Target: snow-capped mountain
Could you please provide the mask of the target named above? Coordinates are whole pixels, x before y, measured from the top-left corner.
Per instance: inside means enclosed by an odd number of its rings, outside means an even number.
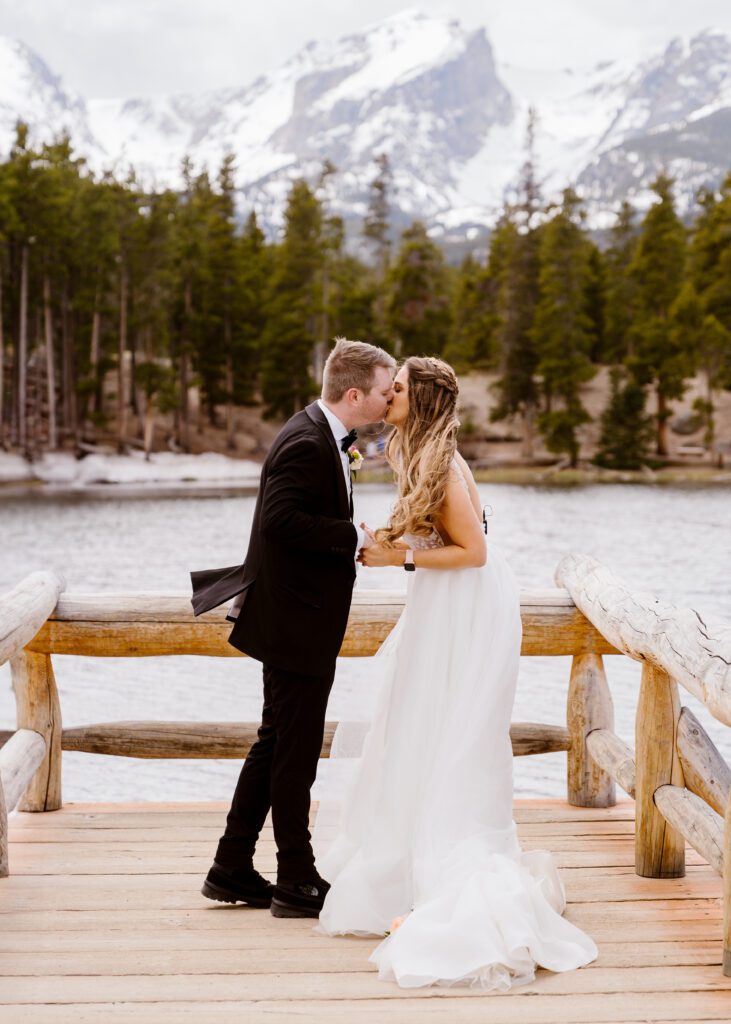
[[[67,92],[38,56],[22,44],[0,39],[0,148],[6,149],[17,116],[34,124],[37,138],[65,128],[94,167],[136,168],[140,176],[158,185],[177,185],[183,155],[214,172],[226,151],[235,153],[243,209],[253,204],[272,230],[280,224],[290,180],[303,173],[314,182],[326,158],[338,168],[329,188],[333,207],[351,221],[363,216],[376,155],[387,152],[393,169],[395,219],[405,221],[418,216],[448,235],[469,236],[494,220],[522,165],[528,109],[533,105],[538,115],[537,150],[539,172],[547,195],[575,183],[587,198],[591,219],[599,226],[625,196],[645,206],[650,182],[663,167],[676,177],[680,203],[687,207],[699,185],[716,184],[731,166],[731,37],[708,30],[687,41],[677,40],[639,66],[613,60],[582,70],[523,69],[496,61],[485,30],[467,31],[455,20],[408,10],[334,42],[312,42],[275,71],[245,86],[193,94],[122,100],[84,100]]]
[[[65,90],[59,76],[55,75],[38,55],[21,41],[0,36],[0,152],[7,153],[15,137],[15,127],[18,120],[22,120],[30,126],[30,142],[34,143],[51,139],[55,135],[63,131],[70,133],[80,150],[92,153],[97,147],[89,128],[87,108],[84,99]]]
[[[152,168],[163,181],[176,178],[183,153],[190,152],[196,162],[216,166],[227,149],[236,153],[239,180],[246,200],[254,204],[268,222],[278,222],[290,180],[302,173],[315,179],[326,157],[338,168],[334,205],[348,216],[363,213],[376,154],[386,151],[391,159],[398,205],[403,218],[432,217],[461,203],[455,187],[463,164],[474,157],[492,131],[511,124],[514,102],[496,74],[492,51],[484,31],[466,32],[457,22],[409,11],[333,43],[311,43],[280,68],[245,88],[221,90],[197,96],[174,96],[157,99],[90,103],[92,130],[108,154],[125,158],[140,168]]]

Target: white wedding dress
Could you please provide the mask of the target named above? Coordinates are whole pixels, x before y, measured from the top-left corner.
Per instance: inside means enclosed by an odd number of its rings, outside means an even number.
[[[521,627],[518,592],[513,573],[497,547],[490,541],[485,567],[448,570],[419,569],[409,574],[406,606],[397,624],[375,657],[381,681],[371,723],[340,723],[331,755],[350,757],[353,770],[343,798],[323,792],[314,835],[319,873],[331,883],[316,929],[327,934],[385,935],[395,917],[408,914],[404,923],[380,943],[369,958],[378,965],[379,977],[406,987],[464,984],[500,991],[533,980],[537,964],[556,972],[576,969],[597,957],[595,942],[561,916],[565,908],[564,888],[548,851],[521,852],[512,815],[512,752],[509,730],[519,662]],[[413,547],[434,547],[443,543],[436,531],[431,538],[408,538]]]

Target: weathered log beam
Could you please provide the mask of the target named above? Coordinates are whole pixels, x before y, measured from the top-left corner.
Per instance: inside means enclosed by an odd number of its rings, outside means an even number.
[[[225,620],[225,607],[194,618],[188,598],[146,594],[126,595],[72,595],[62,597],[53,615],[28,647],[34,652],[99,656],[131,657],[187,654],[237,657],[241,654],[227,643],[232,625]],[[523,630],[522,655],[612,654],[617,652],[575,607],[567,593],[555,591],[526,591],[520,596]],[[404,594],[396,592],[362,591],[354,594],[341,656],[369,656],[376,652],[398,620],[404,605]]]
[[[703,799],[719,814],[723,815],[731,793],[731,770],[698,720],[688,707],[683,707],[678,724],[677,745],[686,787]]]
[[[614,781],[591,756],[586,741],[589,734],[595,729],[612,730],[614,725],[613,705],[601,656],[593,654],[574,655],[572,663],[567,702],[567,724],[571,740],[567,760],[567,797],[570,805],[586,807],[607,807],[616,804],[616,797]]]
[[[686,788],[669,785],[658,787],[654,795],[655,804],[663,816],[709,864],[719,875],[723,875],[723,857],[724,839],[723,818],[710,808],[704,800]]]
[[[655,804],[654,795],[658,788],[665,785],[684,786],[682,770],[676,748],[677,721],[681,712],[677,685],[663,670],[650,663],[644,663],[635,724],[636,778],[635,807],[635,869],[637,874],[644,877],[663,878],[683,877],[685,873],[685,845],[682,835],[670,825]]]
[[[636,769],[634,751],[612,731],[605,729],[598,729],[591,732],[587,737],[587,747],[592,758],[598,764],[631,796],[635,797],[636,779]]]
[[[6,877],[9,873],[8,840],[8,813],[14,809],[44,758],[45,752],[45,740],[39,733],[24,729],[15,732],[0,750],[0,877]]]
[[[96,724],[64,729],[62,735],[62,749],[93,753],[144,758],[244,758],[257,738],[257,723],[184,722],[156,722],[134,721]],[[518,756],[567,750],[569,743],[568,730],[560,726],[545,725],[541,723],[512,723],[510,732],[514,755]],[[322,757],[329,757],[336,722],[326,722]]]
[[[63,580],[52,572],[39,571],[29,575],[10,591],[0,596],[0,665],[13,658],[33,639],[55,607],[59,596],[65,584]]]
[[[577,606],[614,648],[637,660],[652,662],[701,700],[714,716],[727,725],[731,725],[731,628],[707,624],[697,610],[677,607],[661,601],[650,593],[631,590],[620,578],[592,557],[584,555],[568,555],[561,560],[555,574],[556,584],[567,588]]]

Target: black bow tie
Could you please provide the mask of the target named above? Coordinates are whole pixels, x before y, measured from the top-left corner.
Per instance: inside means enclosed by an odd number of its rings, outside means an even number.
[[[340,443],[341,450],[347,453],[348,449],[353,445],[357,438],[357,431],[353,428],[342,440]]]

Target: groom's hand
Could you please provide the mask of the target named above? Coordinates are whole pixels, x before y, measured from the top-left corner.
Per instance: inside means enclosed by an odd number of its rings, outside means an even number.
[[[375,543],[367,547],[362,548],[358,559],[361,564],[370,567],[380,567],[403,564],[403,556],[401,556],[395,547],[385,547],[383,544]]]

